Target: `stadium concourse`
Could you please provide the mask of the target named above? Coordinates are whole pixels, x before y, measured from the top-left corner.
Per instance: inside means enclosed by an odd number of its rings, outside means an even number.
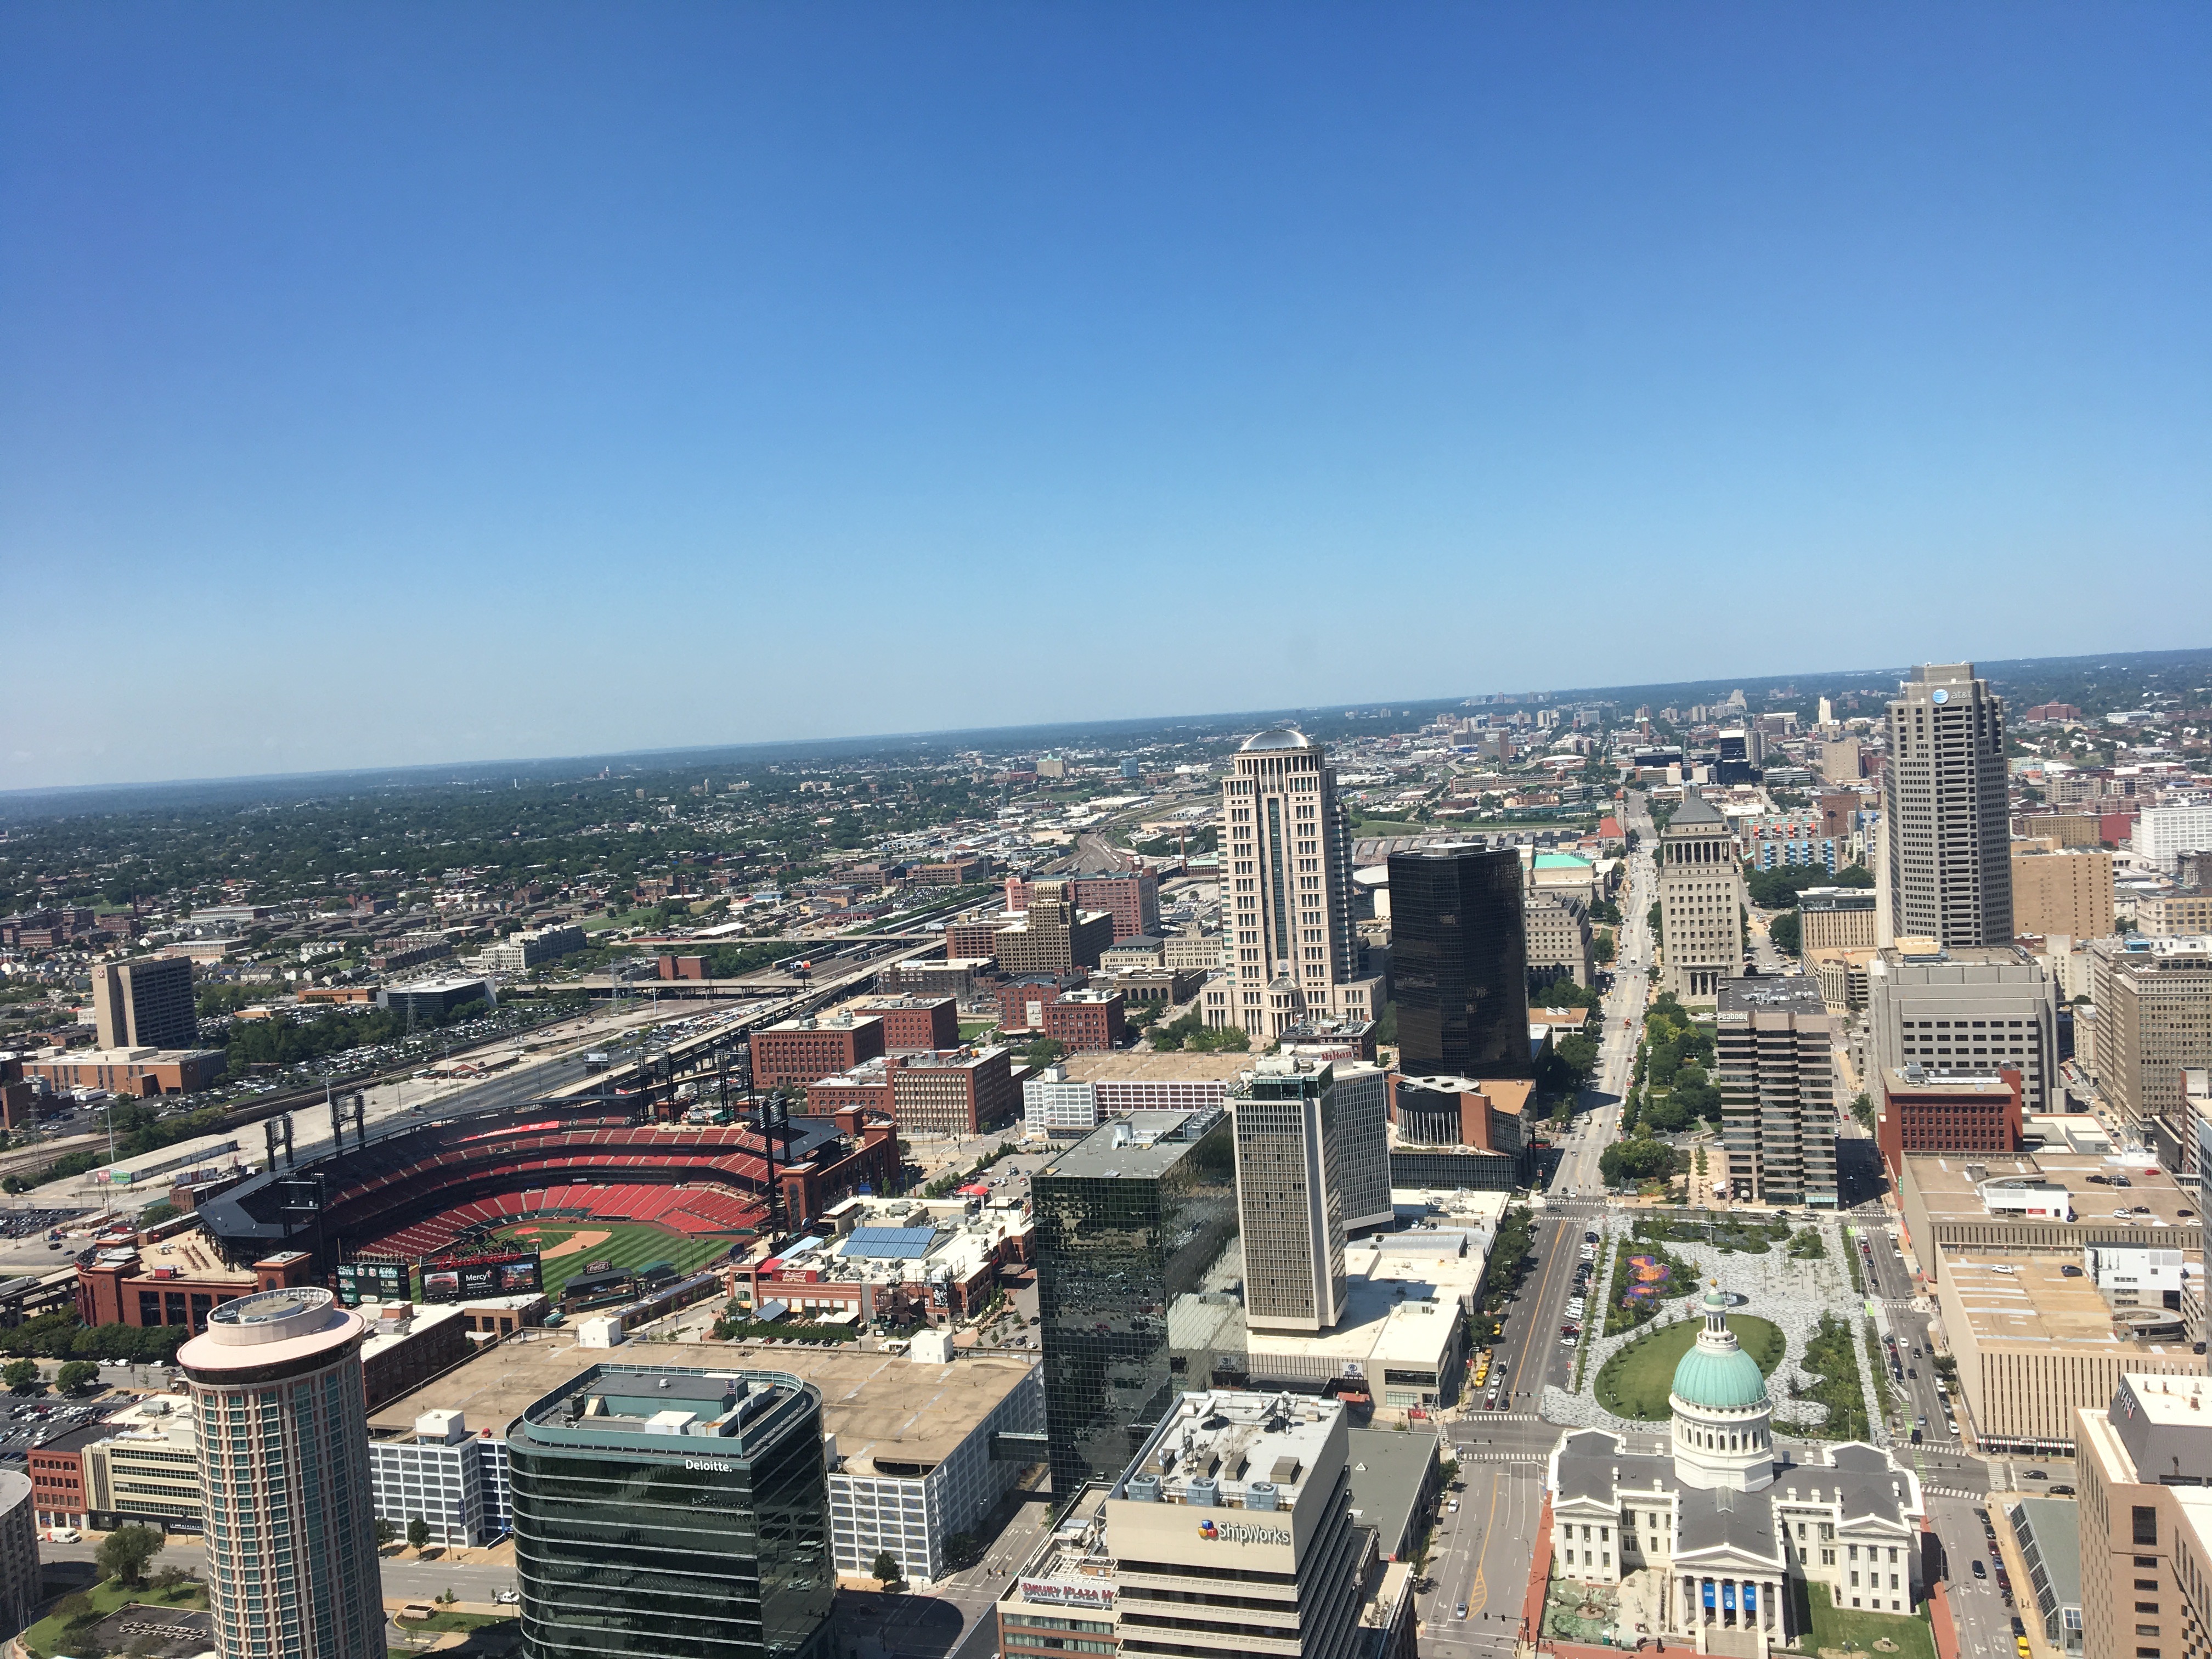
[[[700,1241],[749,1238],[766,1223],[770,1173],[761,1130],[750,1125],[703,1127],[651,1122],[639,1102],[599,1100],[524,1104],[414,1126],[289,1168],[279,1156],[264,1173],[199,1201],[199,1217],[226,1259],[241,1267],[282,1249],[313,1249],[323,1271],[356,1256],[427,1256],[471,1248],[520,1224],[643,1225]],[[795,1116],[776,1130],[773,1178],[789,1225],[801,1224],[854,1192],[889,1190],[900,1178],[896,1126],[855,1109],[830,1116]]]

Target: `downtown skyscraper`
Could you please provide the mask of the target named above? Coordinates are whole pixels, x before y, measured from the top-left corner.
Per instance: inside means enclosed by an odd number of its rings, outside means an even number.
[[[1224,915],[1223,979],[1207,993],[1207,1024],[1243,1029],[1257,1042],[1273,1039],[1310,1019],[1372,1020],[1380,1015],[1380,979],[1363,975],[1351,908],[1352,848],[1349,821],[1322,747],[1293,728],[1263,731],[1243,744],[1224,784],[1219,844]]]
[[[1525,903],[1522,859],[1513,848],[1488,850],[1470,844],[1394,854],[1389,859],[1393,961],[1401,1069],[1406,1075],[1482,1079],[1531,1077],[1534,1066],[1528,1036]]]
[[[2003,703],[1967,664],[1924,665],[1887,706],[1888,762],[1884,784],[1882,881],[1889,945],[1895,939],[1928,939],[1942,947],[2009,945],[2014,937]]]

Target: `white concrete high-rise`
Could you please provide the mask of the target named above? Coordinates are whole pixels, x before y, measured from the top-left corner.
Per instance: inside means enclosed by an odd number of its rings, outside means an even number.
[[[385,1619],[375,1532],[361,1349],[368,1328],[360,1315],[338,1307],[328,1290],[301,1286],[245,1295],[216,1308],[204,1333],[182,1346],[177,1358],[190,1386],[198,1430],[210,1607],[220,1659],[386,1659]]]
[[[1887,706],[1888,763],[1884,776],[1883,817],[1891,927],[1895,939],[1929,939],[1943,946],[1990,947],[2008,945],[2014,937],[2003,703],[1967,664],[1926,665]]]
[[[1223,981],[1208,991],[1207,1023],[1242,1028],[1255,1039],[1272,1039],[1310,1018],[1372,1020],[1380,1014],[1380,981],[1359,973],[1359,945],[1352,921],[1352,845],[1348,815],[1337,797],[1334,773],[1320,744],[1285,726],[1261,732],[1243,744],[1224,784],[1218,854],[1223,897]]]
[[[1346,1309],[1346,1165],[1350,1148],[1337,1133],[1329,1067],[1268,1057],[1242,1079],[1231,1097],[1239,1222],[1244,1252],[1244,1297],[1247,1324],[1253,1328],[1317,1333],[1333,1328]]]

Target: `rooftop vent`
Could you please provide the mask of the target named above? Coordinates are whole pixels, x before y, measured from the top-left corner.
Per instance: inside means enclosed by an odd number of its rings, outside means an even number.
[[[1218,1502],[1218,1485],[1211,1476],[1200,1476],[1191,1480],[1186,1486],[1186,1502],[1192,1506],[1214,1507]]]
[[[1247,1486],[1245,1507],[1252,1510],[1276,1510],[1279,1506],[1279,1489],[1273,1483],[1263,1480],[1252,1482]]]
[[[1126,1486],[1126,1495],[1131,1501],[1157,1503],[1161,1500],[1160,1483],[1158,1475],[1143,1474],[1131,1477]]]

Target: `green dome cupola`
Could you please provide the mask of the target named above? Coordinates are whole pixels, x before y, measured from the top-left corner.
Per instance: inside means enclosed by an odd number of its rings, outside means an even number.
[[[1766,1383],[1757,1363],[1741,1349],[1726,1319],[1727,1298],[1715,1289],[1702,1300],[1707,1326],[1676,1366],[1670,1393],[1685,1404],[1710,1410],[1740,1410],[1757,1406],[1766,1401]]]
[[[1775,1475],[1771,1403],[1763,1374],[1756,1361],[1741,1348],[1727,1320],[1729,1298],[1716,1287],[1702,1299],[1705,1326],[1678,1364],[1672,1382],[1673,1447],[1677,1476],[1686,1486],[1756,1492],[1771,1484]]]

